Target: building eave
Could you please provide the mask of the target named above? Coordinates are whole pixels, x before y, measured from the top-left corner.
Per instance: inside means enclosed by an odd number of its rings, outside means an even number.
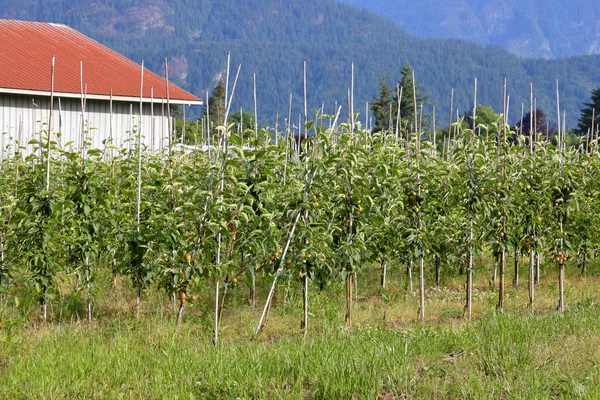
[[[51,93],[47,91],[32,90],[24,89],[0,88],[0,94],[8,94],[25,95],[50,97]],[[203,104],[202,100],[195,101],[172,98],[168,100],[169,104],[177,105],[202,106]],[[116,96],[112,96],[112,99],[114,101],[121,102],[136,103],[140,103],[140,97]],[[80,99],[82,94],[76,93],[54,92],[54,96],[58,98],[67,98]],[[89,100],[94,100],[111,101],[111,96],[94,94],[86,94],[85,98]],[[167,99],[161,98],[151,98],[145,97],[141,99],[143,103],[150,103],[159,104],[163,102],[167,104]]]

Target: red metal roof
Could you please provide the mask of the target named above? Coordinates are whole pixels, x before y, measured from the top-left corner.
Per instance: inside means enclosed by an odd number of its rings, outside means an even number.
[[[115,97],[140,97],[140,78],[141,66],[73,29],[65,25],[57,24],[8,20],[0,20],[0,88],[17,90],[50,92],[51,80],[51,58],[55,55],[55,93],[80,94],[80,65],[82,61],[83,85],[87,87],[87,95],[109,96],[111,88]],[[146,69],[144,73],[144,98],[150,98],[152,86],[155,99],[166,98],[166,80]],[[169,88],[169,98],[196,103],[200,101],[197,97],[170,83]]]

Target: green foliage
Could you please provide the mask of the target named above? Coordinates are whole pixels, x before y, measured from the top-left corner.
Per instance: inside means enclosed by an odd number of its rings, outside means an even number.
[[[590,102],[584,103],[584,107],[581,111],[581,115],[579,119],[578,126],[578,134],[582,136],[587,136],[593,131],[595,136],[597,134],[600,123],[600,88],[597,88],[593,90],[592,89]],[[592,118],[594,118],[594,122],[592,124]]]
[[[220,79],[215,87],[213,88],[212,93],[208,100],[207,104],[205,105],[204,116],[209,115],[210,119],[211,133],[213,134],[217,133],[217,127],[224,125],[225,109],[225,102],[226,104],[225,93],[226,91],[224,83],[222,79]]]

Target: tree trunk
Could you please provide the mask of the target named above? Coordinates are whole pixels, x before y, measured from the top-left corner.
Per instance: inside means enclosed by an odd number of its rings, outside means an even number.
[[[473,222],[471,219],[470,224],[469,252],[468,259],[467,273],[466,286],[466,298],[465,311],[469,322],[472,320],[472,300],[473,278]]]
[[[407,269],[408,285],[410,293],[413,293],[413,287],[412,268],[412,260],[410,260],[407,264]]]
[[[467,271],[466,282],[466,295],[465,300],[466,300],[464,312],[464,315],[466,315],[468,321],[471,321],[472,317],[472,269],[468,267]],[[472,262],[472,257],[471,260]]]
[[[219,313],[219,289],[220,283],[218,279],[216,280],[215,289],[215,311],[213,339],[213,345],[217,345],[218,343]]]
[[[425,290],[424,285],[425,287],[424,270],[424,259],[422,255],[419,258],[419,282],[420,290],[419,288],[420,296],[420,301],[419,316],[421,321],[424,322],[425,318]]]
[[[514,255],[514,275],[513,284],[514,288],[517,288],[519,283],[519,257],[518,250],[515,246]]]
[[[89,279],[88,277],[87,292],[87,319],[88,323],[91,323],[92,321],[92,311],[91,292],[91,284],[89,283]]]
[[[229,286],[225,285],[223,291],[220,301],[219,309],[218,313],[217,330],[221,329],[220,328],[220,324],[224,307],[225,300],[228,292],[228,287]]]
[[[141,297],[141,287],[138,286],[137,290],[136,291],[136,300],[135,317],[138,318],[139,318],[140,311]]]
[[[541,270],[540,268],[542,255],[541,252],[539,252],[537,253],[536,262],[536,284],[539,284],[540,282]]]
[[[532,314],[534,311],[535,294],[534,283],[535,279],[534,275],[535,261],[535,253],[532,247],[530,250],[530,264],[528,277],[529,295],[529,301]]]
[[[117,268],[116,259],[112,258],[111,263],[112,281],[111,285],[113,289],[116,289],[117,283]]]
[[[358,285],[357,272],[353,272],[353,277],[354,293],[354,302],[358,303]]]
[[[306,336],[308,329],[308,276],[307,272],[303,277],[303,320],[301,324],[301,328]]]
[[[585,276],[587,271],[587,244],[586,242],[583,246],[583,260],[582,267],[581,276]]]
[[[435,261],[436,279],[436,288],[440,289],[439,288],[441,283],[440,268],[440,260],[439,256],[436,255],[435,257]]]
[[[41,306],[41,312],[42,320],[44,324],[47,322],[47,288],[44,286],[42,290],[42,296],[40,300]]]
[[[504,249],[503,249],[500,255],[499,270],[499,282],[498,291],[499,295],[498,308],[501,313],[505,312],[504,311],[505,284],[505,275],[506,253]]]
[[[500,257],[495,257],[494,268],[492,277],[491,286],[492,292],[495,292],[496,288],[497,280],[498,268],[498,264],[500,260]]]
[[[387,265],[384,259],[381,262],[380,285],[381,291],[383,294],[383,290],[384,292],[386,286],[387,272]]]
[[[177,315],[176,319],[175,330],[174,328],[173,339],[174,339],[178,331],[182,318],[185,305],[186,301],[185,299],[181,300],[180,299],[180,304]]]
[[[256,309],[256,275],[254,271],[253,272],[252,270],[251,275],[252,282],[251,282],[249,302],[252,307]]]
[[[347,275],[346,280],[346,311],[345,322],[347,326],[351,326],[351,313],[352,309],[353,289],[353,275],[350,271]]]
[[[559,302],[558,309],[560,313],[564,313],[564,272],[565,272],[564,268],[564,264],[561,262],[559,265]]]

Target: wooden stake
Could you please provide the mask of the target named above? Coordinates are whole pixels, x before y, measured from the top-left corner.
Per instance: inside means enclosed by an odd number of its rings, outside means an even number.
[[[255,134],[255,140],[258,140],[258,124],[257,103],[257,92],[256,79],[256,75],[254,72],[253,77],[253,84],[254,104],[254,112],[255,124],[254,128]]]
[[[51,136],[53,121],[54,94],[55,65],[55,57],[53,54],[51,65],[51,90],[50,99],[49,120],[47,140],[48,140],[47,147],[47,163],[46,186],[46,190],[49,191],[50,187],[50,165],[51,159],[50,155],[51,147]]]

